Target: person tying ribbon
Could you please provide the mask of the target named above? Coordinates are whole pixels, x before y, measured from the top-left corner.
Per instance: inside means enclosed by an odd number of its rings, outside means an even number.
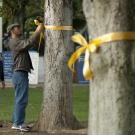
[[[7,31],[10,35],[10,39],[8,43],[8,45],[11,51],[13,60],[13,75],[12,80],[15,91],[14,104],[13,115],[12,120],[13,124],[11,128],[12,129],[27,132],[31,130],[24,124],[25,120],[25,110],[28,103],[28,89],[29,85],[28,74],[33,68],[30,56],[29,57],[28,49],[32,47],[33,47],[34,43],[38,40],[40,33],[44,31],[44,27],[43,24],[38,25],[34,33],[30,38],[26,39],[22,39],[21,37],[22,33],[21,28],[19,23],[16,23],[12,24],[7,27]]]

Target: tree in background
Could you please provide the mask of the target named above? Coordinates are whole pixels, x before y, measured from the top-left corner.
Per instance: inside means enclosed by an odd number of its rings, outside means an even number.
[[[76,31],[78,31],[83,28],[86,24],[85,18],[83,12],[82,5],[82,1],[84,0],[73,0],[73,26]]]
[[[117,42],[108,43],[100,47],[99,53],[91,55],[91,65],[93,72],[94,76],[90,83],[90,98],[89,105],[90,103],[89,118],[89,135],[134,135],[135,133],[135,73],[135,57],[134,53],[135,49],[135,45],[133,41],[121,41]],[[107,33],[125,31],[135,31],[135,17],[134,19],[135,11],[135,1],[133,0],[84,0],[84,10],[88,25],[89,30],[89,34],[93,37],[97,37]]]
[[[3,17],[6,17],[2,19],[8,19],[8,21],[9,23],[18,22],[20,23],[22,28],[24,28],[25,19],[26,13],[26,5],[28,4],[29,0],[16,0],[12,1],[4,0],[3,4],[3,8],[4,12],[2,13],[4,13]]]
[[[35,17],[36,19],[36,16],[43,16],[43,8],[42,6],[44,1],[42,0],[32,0],[34,1],[26,0],[14,0],[10,1],[8,0],[4,0],[3,2],[3,6],[1,12],[2,12],[3,20],[3,27],[5,32],[7,25],[14,22],[18,22],[20,23],[23,30],[24,30],[24,26],[27,19],[28,20],[30,18]]]
[[[3,6],[1,10],[0,11],[1,16],[3,16],[3,29],[5,33],[6,29],[6,28],[9,23],[14,23],[12,22],[17,21],[21,23],[22,27],[23,28],[28,31],[30,31],[34,29],[35,28],[34,25],[33,20],[38,16],[42,16],[43,18],[44,12],[44,0],[11,0],[12,1],[7,0],[3,0]],[[79,29],[85,25],[85,20],[82,9],[82,0],[73,0],[73,25],[75,29]]]
[[[76,128],[78,125],[77,121],[73,115],[72,104],[72,79],[71,74],[67,66],[67,62],[71,53],[73,48],[72,47],[70,39],[72,32],[72,31],[49,30],[47,30],[46,28],[45,35],[46,39],[45,40],[46,43],[44,60],[45,66],[45,73],[44,88],[43,101],[41,114],[37,125],[39,130],[42,131],[53,132],[61,130],[59,129]],[[45,25],[64,26],[72,26],[72,20],[73,16],[72,11],[72,0],[60,0],[56,2],[57,1],[51,0],[46,0],[45,5]]]

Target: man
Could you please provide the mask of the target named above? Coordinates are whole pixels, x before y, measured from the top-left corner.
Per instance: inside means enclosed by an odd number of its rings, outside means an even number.
[[[39,25],[36,30],[34,34],[28,39],[21,39],[21,34],[22,34],[20,26],[18,23],[14,23],[16,24],[9,25],[7,29],[7,32],[10,33],[11,38],[10,39],[8,43],[8,45],[12,53],[13,61],[13,77],[12,79],[15,90],[14,108],[13,111],[13,124],[11,128],[12,129],[28,132],[30,130],[24,125],[25,117],[25,111],[28,101],[28,72],[31,72],[31,69],[33,69],[32,63],[28,52],[28,49],[33,46],[34,42],[38,39],[40,32],[43,31],[44,27],[43,24]]]
[[[3,65],[2,54],[0,54],[0,79],[2,87],[3,90],[5,87],[4,74],[3,69]]]

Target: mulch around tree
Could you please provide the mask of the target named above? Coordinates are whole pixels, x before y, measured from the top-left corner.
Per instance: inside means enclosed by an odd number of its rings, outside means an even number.
[[[25,133],[27,132],[22,132],[14,130],[11,129],[11,124],[0,124],[0,135],[87,135],[87,128],[76,130],[63,130],[59,133],[53,133],[49,134],[44,132],[40,132],[34,131],[29,132]]]

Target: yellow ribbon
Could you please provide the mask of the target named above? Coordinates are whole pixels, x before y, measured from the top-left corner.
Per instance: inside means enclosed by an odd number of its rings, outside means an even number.
[[[135,32],[116,32],[107,34],[104,35],[99,37],[92,40],[88,42],[85,39],[81,34],[77,34],[73,36],[72,35],[72,40],[77,43],[81,45],[81,47],[73,53],[71,57],[68,62],[68,66],[70,69],[70,70],[74,72],[73,65],[83,52],[85,51],[85,56],[83,69],[83,73],[85,80],[90,80],[92,77],[92,72],[90,68],[90,64],[89,61],[90,63],[89,57],[90,59],[90,53],[95,53],[97,51],[98,47],[102,45],[104,43],[115,41],[126,40],[135,40]]]
[[[45,25],[45,29],[50,30],[73,30],[73,27],[71,26],[57,26]]]
[[[41,24],[38,20],[34,20],[35,25],[37,25],[37,26]]]
[[[48,25],[43,26],[46,28],[44,29],[51,30],[73,30],[73,27],[71,26],[58,26]],[[43,33],[40,33],[40,37],[39,41],[38,50],[40,49],[41,42],[43,37]],[[38,20],[34,20],[35,25],[37,25],[37,26],[41,24]]]
[[[46,28],[44,29],[51,30],[73,30],[73,27],[71,26],[60,26],[48,25],[43,26]],[[36,25],[40,25],[41,24],[38,20],[34,20],[34,21]]]

